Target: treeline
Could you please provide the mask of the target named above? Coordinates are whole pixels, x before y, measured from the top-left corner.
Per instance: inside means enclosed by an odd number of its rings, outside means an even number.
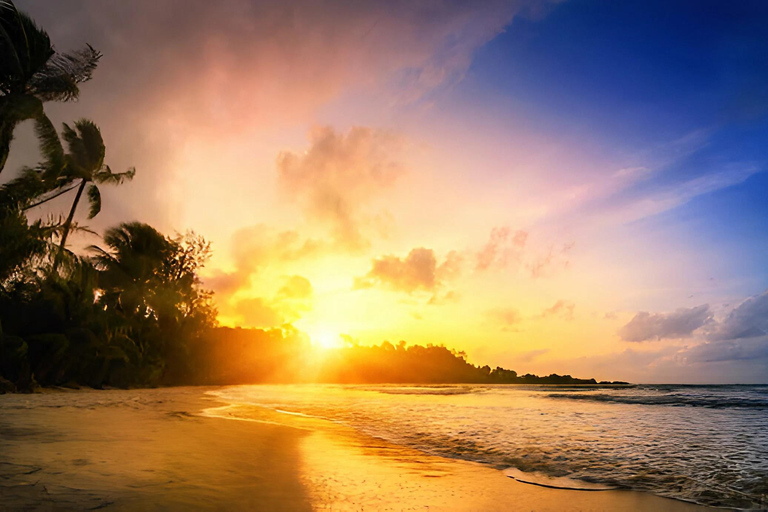
[[[499,367],[492,369],[488,366],[475,366],[466,361],[466,354],[440,346],[407,345],[404,340],[395,345],[386,341],[379,345],[367,346],[355,344],[332,350],[315,350],[304,336],[291,328],[266,330],[219,327],[211,330],[210,337],[198,359],[201,363],[196,382],[200,384],[287,383],[315,382],[324,383],[416,383],[427,384],[450,383],[523,384],[599,384],[595,379],[580,379],[565,375],[538,376],[530,374],[520,376],[514,371]]]

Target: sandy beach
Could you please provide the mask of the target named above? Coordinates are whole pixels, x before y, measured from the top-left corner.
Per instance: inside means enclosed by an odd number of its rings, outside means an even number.
[[[484,465],[438,457],[376,439],[331,422],[270,411],[249,411],[249,420],[241,420],[236,405],[224,404],[205,394],[206,388],[171,388],[150,390],[82,391],[50,391],[34,395],[0,395],[0,509],[9,511],[88,510],[317,510],[326,511],[381,510],[404,511],[445,510],[468,511],[659,511],[682,512],[712,509],[632,491],[593,492],[551,489],[517,482],[498,470]]]

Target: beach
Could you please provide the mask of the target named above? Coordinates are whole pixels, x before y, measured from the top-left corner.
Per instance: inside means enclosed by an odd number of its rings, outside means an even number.
[[[620,490],[594,492],[553,489],[516,482],[499,470],[486,465],[440,457],[365,435],[348,427],[323,420],[263,409],[259,416],[246,419],[231,409],[239,406],[221,402],[205,388],[168,388],[147,390],[77,391],[47,391],[41,394],[0,396],[0,502],[3,510],[329,510],[434,510],[641,511],[648,510],[677,512],[712,509],[647,494]]]

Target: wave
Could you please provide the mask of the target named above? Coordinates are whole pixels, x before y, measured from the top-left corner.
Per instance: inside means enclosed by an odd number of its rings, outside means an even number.
[[[588,482],[583,480],[578,480],[566,477],[558,477],[540,472],[524,472],[513,466],[502,471],[506,476],[520,482],[549,488],[560,489],[586,491],[602,491],[619,489],[619,487],[597,483]]]
[[[706,505],[750,509],[764,509],[766,504],[768,464],[768,387],[730,386],[637,385],[631,388],[593,388],[534,386],[442,385],[413,385],[319,386],[261,386],[222,388],[207,393],[238,407],[227,412],[227,417],[255,421],[269,418],[258,410],[267,409],[284,415],[320,418],[357,429],[362,433],[439,456],[484,463],[504,471],[507,475],[529,484],[575,489],[617,488],[632,489]],[[619,407],[610,404],[630,404],[638,407]]]
[[[371,386],[359,387],[360,390],[396,395],[456,395],[476,393],[483,391],[483,389],[476,386],[443,386],[439,385],[407,386]]]
[[[714,409],[727,409],[734,408],[745,409],[768,410],[768,399],[758,396],[731,396],[675,393],[661,394],[618,394],[598,393],[594,394],[578,393],[551,393],[545,396],[555,399],[578,400],[597,402],[640,405],[653,405],[679,407],[700,407]]]

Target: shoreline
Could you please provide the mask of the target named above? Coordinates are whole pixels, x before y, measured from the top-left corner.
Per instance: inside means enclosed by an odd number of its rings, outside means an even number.
[[[677,512],[719,510],[627,489],[592,492],[546,488],[513,480],[499,470],[480,463],[440,457],[378,439],[327,420],[280,413],[263,408],[255,418],[245,421],[236,414],[237,406],[206,394],[213,386],[109,391],[72,390],[50,391],[35,395],[6,395],[0,399],[0,445],[5,460],[0,466],[0,498],[7,510],[79,510],[101,508],[108,510],[221,510],[236,509],[301,510],[571,510],[654,510]]]

